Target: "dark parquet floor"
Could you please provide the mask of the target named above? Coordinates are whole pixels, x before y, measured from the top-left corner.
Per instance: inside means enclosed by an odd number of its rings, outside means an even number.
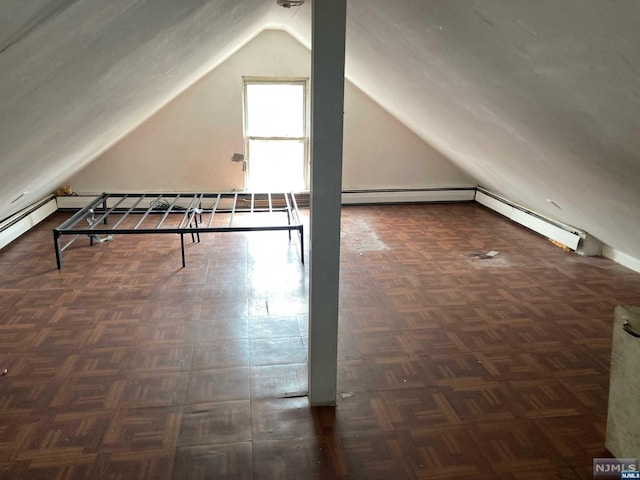
[[[591,479],[592,457],[609,456],[604,447],[613,310],[617,304],[640,304],[640,275],[602,258],[584,258],[558,249],[546,240],[475,204],[406,206],[348,207],[343,212],[338,398],[336,408],[309,409],[307,398],[307,283],[295,239],[289,243],[285,233],[263,232],[204,235],[201,244],[187,245],[187,268],[181,268],[178,236],[118,236],[111,242],[91,247],[81,238],[65,252],[65,269],[56,270],[51,230],[66,217],[59,213],[0,251],[0,367],[8,371],[0,380],[0,479],[45,479],[375,479]],[[491,250],[500,252],[496,257],[482,257]]]

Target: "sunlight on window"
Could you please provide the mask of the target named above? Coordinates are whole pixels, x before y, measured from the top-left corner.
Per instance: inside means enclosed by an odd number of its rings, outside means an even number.
[[[256,137],[304,137],[304,85],[300,84],[247,84],[247,136]]]
[[[250,166],[250,189],[254,191],[266,192],[275,191],[304,190],[304,165],[302,160],[304,156],[304,142],[296,140],[283,140],[279,141],[263,140],[251,140],[249,144]]]
[[[246,83],[245,109],[246,107],[245,132],[248,162],[247,189],[254,191],[267,192],[305,190],[305,160],[306,156],[305,117],[305,83],[293,83],[255,82],[257,83]]]

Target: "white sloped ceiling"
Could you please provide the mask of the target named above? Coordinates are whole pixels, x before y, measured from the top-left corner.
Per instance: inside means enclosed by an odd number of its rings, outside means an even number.
[[[348,0],[347,76],[391,113],[487,187],[537,211],[586,230],[618,250],[640,259],[640,3],[635,0]],[[298,9],[280,9],[270,0],[114,0],[107,2],[100,0],[0,0],[0,218],[50,191],[188,85],[263,28],[283,27],[309,46],[310,2]],[[32,193],[12,205],[9,201],[26,189]]]
[[[423,138],[490,189],[539,212],[584,229],[615,248],[640,259],[640,27],[640,2],[629,0],[462,0],[458,1],[424,0],[348,0],[347,74],[352,81]],[[309,8],[281,21],[308,43]]]
[[[0,219],[37,200],[56,189],[70,176],[220,62],[260,31],[271,4],[262,0],[108,0],[0,0]],[[27,195],[15,202],[10,203],[25,190]]]

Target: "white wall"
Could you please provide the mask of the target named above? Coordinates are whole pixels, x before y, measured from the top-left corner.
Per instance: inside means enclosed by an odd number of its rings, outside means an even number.
[[[310,51],[284,31],[265,30],[227,60],[195,84],[66,182],[78,193],[149,191],[206,191],[244,189],[244,176],[241,163],[232,163],[231,158],[234,152],[244,153],[242,113],[242,76],[282,77],[310,77]],[[427,186],[474,186],[478,183],[460,170],[353,85],[347,81],[345,106],[344,189],[388,188],[411,188]]]
[[[344,143],[343,162],[343,189],[365,189],[476,186],[477,182],[461,170],[440,153],[410,130],[354,85],[347,80],[345,90]]]

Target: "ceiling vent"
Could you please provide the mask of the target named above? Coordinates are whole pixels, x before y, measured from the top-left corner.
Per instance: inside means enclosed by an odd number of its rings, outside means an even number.
[[[277,5],[281,6],[285,8],[297,7],[302,5],[304,4],[304,0],[277,0]]]

